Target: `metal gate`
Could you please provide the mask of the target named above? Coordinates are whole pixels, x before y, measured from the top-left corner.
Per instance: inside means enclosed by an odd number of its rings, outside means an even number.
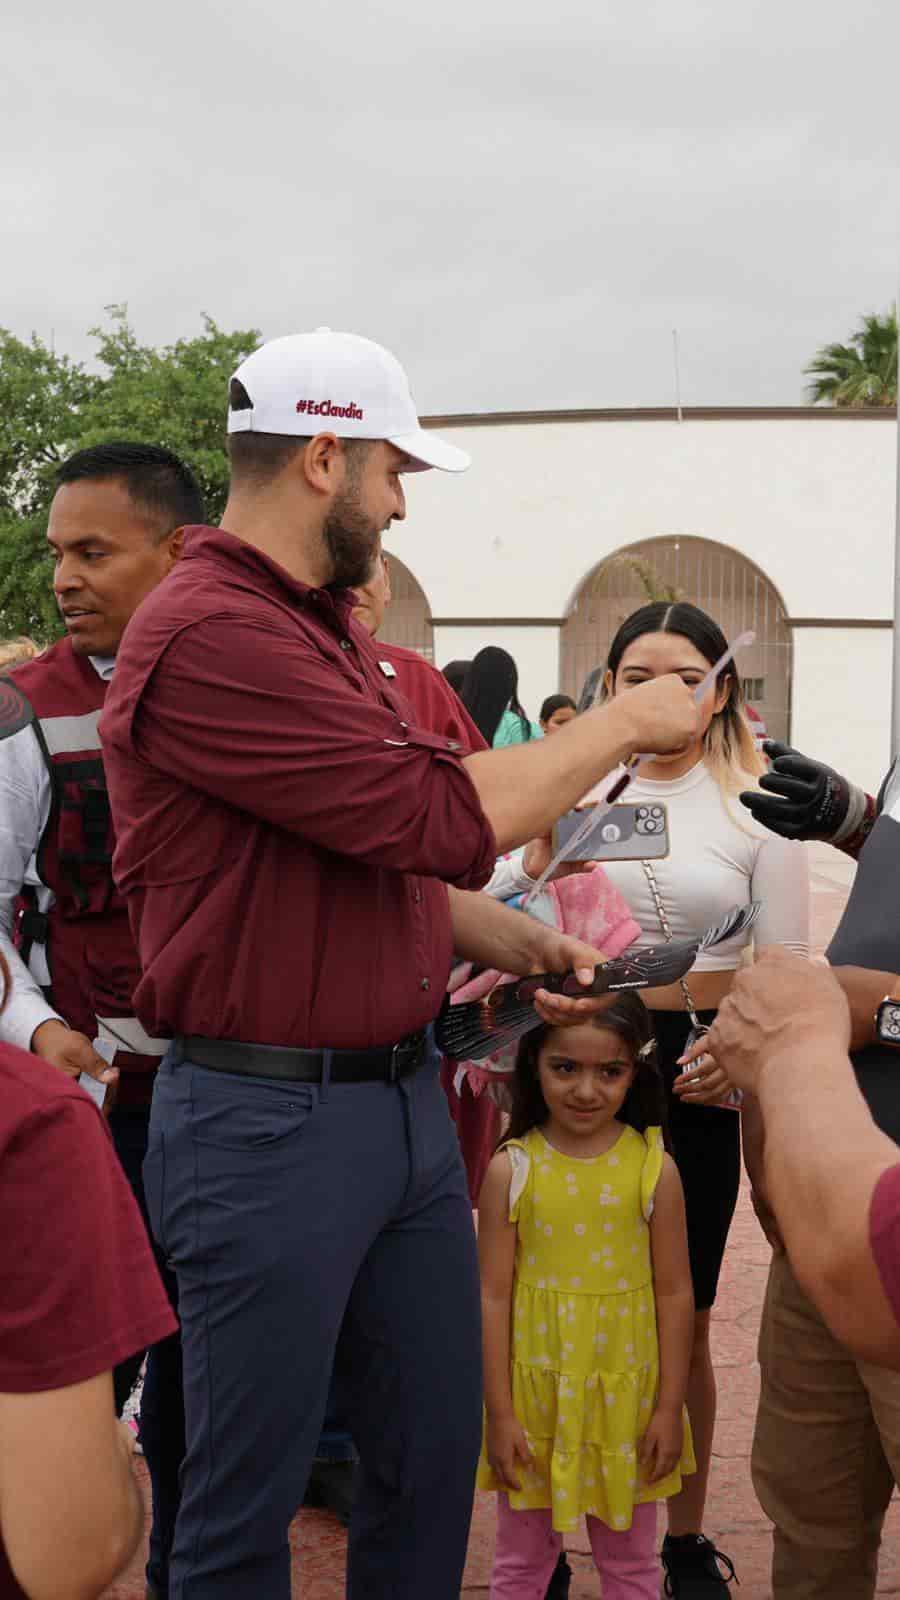
[[[391,589],[391,600],[386,610],[384,621],[379,631],[379,639],[417,651],[429,661],[433,661],[433,630],[429,603],[418,581],[400,559],[392,554],[388,554]]]
[[[701,538],[677,536],[643,540],[619,551],[596,566],[580,586],[561,630],[560,657],[561,689],[577,698],[587,673],[605,661],[610,643],[620,623],[637,608],[654,600],[690,600],[712,616],[729,639],[747,629],[754,629],[757,641],[740,655],[739,667],[748,701],[764,720],[770,737],[789,740],[792,672],[792,637],[780,597],[765,575],[741,554],[727,547]]]

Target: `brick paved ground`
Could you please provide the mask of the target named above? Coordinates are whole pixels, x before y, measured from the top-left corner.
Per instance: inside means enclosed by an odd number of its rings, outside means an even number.
[[[746,1193],[742,1194],[729,1243],[713,1325],[713,1349],[719,1377],[719,1408],[708,1522],[709,1531],[734,1560],[741,1581],[740,1600],[768,1600],[769,1528],[752,1494],[748,1460],[758,1385],[755,1344],[769,1253],[753,1217]],[[294,1522],[291,1533],[295,1556],[294,1594],[304,1600],[342,1600],[345,1536],[332,1520],[317,1512],[302,1512]],[[814,947],[823,950],[840,914],[852,876],[852,865],[826,847],[811,847]],[[493,1508],[491,1496],[478,1497],[463,1591],[464,1596],[487,1595],[493,1540]],[[900,1509],[895,1498],[888,1520],[878,1596],[900,1595]],[[571,1600],[598,1596],[599,1586],[590,1562],[585,1537],[570,1538],[570,1558],[574,1571]],[[142,1553],[127,1576],[109,1592],[109,1600],[143,1600]],[[300,1545],[303,1549],[301,1583]]]

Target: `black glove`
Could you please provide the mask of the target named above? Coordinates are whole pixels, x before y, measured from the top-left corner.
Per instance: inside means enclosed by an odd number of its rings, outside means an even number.
[[[782,837],[797,840],[821,840],[835,843],[855,832],[865,818],[867,805],[865,794],[831,769],[776,741],[766,741],[763,749],[772,762],[772,770],[760,778],[760,789],[767,792],[746,791],[739,798],[758,822]]]

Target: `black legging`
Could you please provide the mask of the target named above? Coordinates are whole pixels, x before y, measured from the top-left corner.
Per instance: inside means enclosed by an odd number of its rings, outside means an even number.
[[[720,1269],[739,1191],[741,1163],[739,1115],[732,1109],[685,1103],[672,1093],[672,1084],[682,1070],[676,1060],[683,1053],[691,1026],[690,1018],[683,1012],[653,1011],[651,1015],[659,1051],[659,1063],[666,1089],[668,1123],[673,1153],[684,1188],[690,1261],[696,1310],[708,1310],[715,1301]],[[701,1021],[709,1026],[715,1018],[715,1011],[699,1012]]]

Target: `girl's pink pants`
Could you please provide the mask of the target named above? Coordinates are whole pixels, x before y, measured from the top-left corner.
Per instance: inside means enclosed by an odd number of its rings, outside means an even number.
[[[505,1494],[499,1494],[497,1537],[489,1600],[543,1600],[563,1544],[562,1535],[552,1530],[550,1509],[523,1511],[512,1510]],[[631,1529],[617,1532],[592,1516],[586,1518],[588,1536],[596,1566],[602,1577],[603,1600],[659,1600],[660,1568],[656,1550],[656,1503],[635,1505]]]

